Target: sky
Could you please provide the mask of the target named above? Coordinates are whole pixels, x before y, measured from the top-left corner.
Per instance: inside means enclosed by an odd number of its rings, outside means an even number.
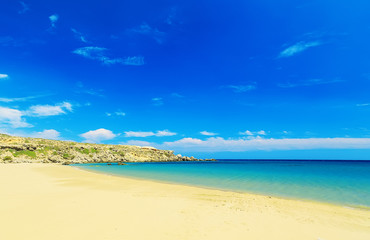
[[[291,159],[370,159],[370,2],[363,0],[352,1],[342,0],[237,0],[233,1],[207,0],[168,1],[162,0],[51,1],[31,0],[0,0],[0,132],[12,135],[95,143],[140,145],[173,150],[178,154],[202,158]]]

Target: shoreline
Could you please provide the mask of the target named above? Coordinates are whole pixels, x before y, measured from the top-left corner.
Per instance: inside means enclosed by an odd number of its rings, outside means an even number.
[[[141,181],[145,181],[162,184],[176,185],[181,186],[192,187],[209,190],[213,190],[225,192],[253,195],[264,197],[274,198],[282,200],[287,200],[303,202],[311,203],[316,204],[322,204],[330,206],[334,206],[353,209],[358,209],[368,211],[370,211],[370,206],[345,204],[340,203],[336,202],[328,202],[311,199],[299,198],[289,197],[259,193],[244,191],[231,190],[220,188],[206,186],[186,184],[182,183],[174,182],[167,181],[154,179],[144,178],[130,176],[126,176],[118,174],[111,174],[104,172],[96,171],[89,169],[80,168],[76,165],[84,165],[82,164],[68,165],[79,170],[108,176],[112,176],[121,178]]]
[[[370,239],[370,211],[362,209],[353,209],[336,205],[279,198],[253,194],[232,192],[175,184],[162,183],[97,173],[73,167],[51,164],[0,164],[0,191],[3,195],[0,199],[0,239],[87,239],[91,240],[106,239],[199,239],[316,239]]]
[[[103,171],[96,170],[91,168],[88,169],[83,167],[84,163],[77,164],[71,164],[70,166],[74,167],[81,170],[99,174],[103,174],[109,176],[113,176],[131,179],[137,180],[141,180],[159,183],[179,185],[182,186],[196,187],[204,189],[212,190],[216,190],[228,192],[233,192],[243,194],[249,194],[263,196],[274,197],[272,198],[282,199],[315,203],[332,205],[342,207],[348,208],[361,209],[370,211],[370,205],[364,205],[353,203],[334,201],[327,201],[318,199],[310,198],[303,198],[291,196],[287,196],[276,194],[264,192],[254,192],[246,190],[242,190],[222,188],[204,185],[199,184],[199,185],[195,184],[187,183],[172,181],[168,180],[168,181],[164,180],[149,178],[125,175],[117,173],[111,173]],[[112,165],[117,165],[117,163],[112,163]],[[100,164],[106,165],[106,163],[102,163]],[[93,167],[100,167],[100,165],[96,165],[98,166]],[[94,163],[88,163],[89,165]]]

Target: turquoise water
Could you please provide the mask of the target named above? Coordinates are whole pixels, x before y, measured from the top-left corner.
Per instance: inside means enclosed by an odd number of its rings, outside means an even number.
[[[122,176],[147,179],[226,190],[254,193],[274,196],[298,199],[303,199],[354,206],[365,206],[370,207],[370,161],[329,161],[263,160],[220,160],[215,162],[189,162],[143,163],[130,163],[126,165],[88,164],[83,164],[73,165],[80,168],[93,171]]]

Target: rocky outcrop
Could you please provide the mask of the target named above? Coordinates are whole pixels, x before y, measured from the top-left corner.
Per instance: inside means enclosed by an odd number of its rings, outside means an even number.
[[[65,164],[80,163],[119,162],[117,163],[132,162],[181,161],[203,161],[192,157],[184,157],[179,154],[175,155],[173,151],[165,150],[161,150],[151,147],[145,147],[125,145],[113,145],[97,144],[81,143],[66,141],[49,140],[36,138],[29,138],[17,137],[0,134],[0,163],[41,163],[56,163]]]

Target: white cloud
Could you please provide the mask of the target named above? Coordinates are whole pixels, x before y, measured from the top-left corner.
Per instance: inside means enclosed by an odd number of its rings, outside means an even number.
[[[53,116],[57,115],[66,114],[68,110],[70,113],[73,109],[72,108],[72,104],[68,102],[64,102],[62,103],[54,106],[50,105],[39,105],[31,106],[25,113],[25,115],[38,117],[43,116]]]
[[[20,110],[3,107],[0,107],[0,126],[6,127],[17,128],[28,127],[32,127],[32,125],[27,123],[22,117],[23,117],[23,113]]]
[[[73,28],[71,28],[71,30],[75,35],[75,37],[81,41],[81,42],[86,43],[88,42],[85,37],[82,33]]]
[[[163,130],[161,131],[157,131],[155,134],[155,136],[159,137],[168,136],[172,136],[177,135],[177,133],[171,132],[167,130]]]
[[[61,140],[60,136],[60,132],[57,131],[53,129],[47,129],[40,132],[27,132],[20,130],[10,129],[1,129],[0,127],[0,133],[2,133],[14,136],[26,137],[39,138],[57,140]]]
[[[48,129],[44,130],[42,132],[38,132],[31,135],[31,137],[47,139],[57,140],[60,139],[60,132],[57,131],[53,129]]]
[[[119,111],[118,111],[114,113],[118,116],[125,116],[126,114],[126,113]]]
[[[251,131],[247,130],[243,132],[239,132],[240,135],[244,135],[253,136],[253,133]]]
[[[115,138],[116,136],[118,136],[111,131],[103,128],[99,128],[101,129],[93,130],[89,131],[80,135],[81,137],[85,138],[85,142],[94,143],[98,143],[105,140],[109,140]]]
[[[104,58],[104,53],[107,49],[105,48],[90,46],[86,47],[79,48],[73,51],[73,53],[77,54],[90,59],[98,59],[102,61],[103,61],[105,57]]]
[[[247,130],[243,132],[239,132],[239,135],[245,135],[249,136],[258,135],[266,135],[266,132],[263,130],[258,131],[256,132],[252,132],[248,130]]]
[[[7,79],[10,77],[6,74],[0,74],[0,80],[3,79]]]
[[[22,5],[22,9],[18,11],[18,14],[23,14],[27,12],[28,10],[29,12],[29,6],[24,2],[22,1],[18,2]]]
[[[91,46],[79,48],[72,52],[76,54],[84,57],[90,59],[99,61],[106,65],[117,64],[117,63],[125,65],[140,66],[145,64],[144,62],[144,58],[140,56],[136,56],[123,58],[111,58],[106,55],[107,48],[104,48],[92,46]]]
[[[68,102],[63,102],[60,106],[65,108],[69,111],[73,111],[72,106],[72,104]]]
[[[315,41],[309,42],[301,41],[287,48],[280,53],[279,57],[281,58],[286,57],[290,57],[302,52],[310,48],[322,45],[323,44],[319,41]]]
[[[154,136],[158,137],[171,136],[177,135],[177,133],[171,132],[167,130],[165,130],[159,131],[161,130],[154,132],[150,131],[148,132],[136,131],[138,132],[132,131],[126,131],[125,134],[126,137],[145,137]]]
[[[214,136],[218,134],[216,133],[205,131],[201,131],[200,134],[207,136]]]
[[[21,101],[25,101],[29,99],[28,97],[25,97],[21,98],[0,98],[0,102],[7,102],[5,103],[14,102]]]
[[[47,105],[39,105],[31,106],[28,110],[24,111],[19,110],[5,107],[0,107],[0,127],[20,128],[25,127],[32,127],[32,125],[26,122],[26,120],[22,117],[29,116],[33,117],[52,116],[66,114],[67,111],[72,112],[72,105],[68,102],[64,102],[55,106]],[[6,102],[19,101],[25,99],[8,99],[0,98],[0,101]]]
[[[127,114],[121,111],[117,111],[113,113],[106,112],[106,115],[110,117],[111,116],[114,114],[114,115],[119,116],[124,116]]]
[[[259,135],[266,135],[266,132],[263,130],[261,130],[256,133]]]
[[[193,138],[185,138],[172,142],[165,142],[158,146],[165,149],[170,149],[178,151],[207,152],[238,152],[262,150],[264,151],[279,150],[294,150],[317,149],[370,149],[370,138],[318,138],[274,139],[275,138],[265,139],[260,137],[249,139],[226,139],[219,137],[212,137],[205,140]]]
[[[133,131],[126,131],[125,134],[126,137],[146,137],[153,136],[156,134],[153,132],[145,132],[139,131],[137,132]]]
[[[225,87],[232,89],[234,92],[239,93],[247,92],[253,90],[257,89],[255,85],[229,85]]]
[[[59,17],[59,15],[58,14],[54,14],[50,16],[49,15],[49,19],[51,23],[51,27],[54,28],[56,27],[55,23],[58,21]]]

